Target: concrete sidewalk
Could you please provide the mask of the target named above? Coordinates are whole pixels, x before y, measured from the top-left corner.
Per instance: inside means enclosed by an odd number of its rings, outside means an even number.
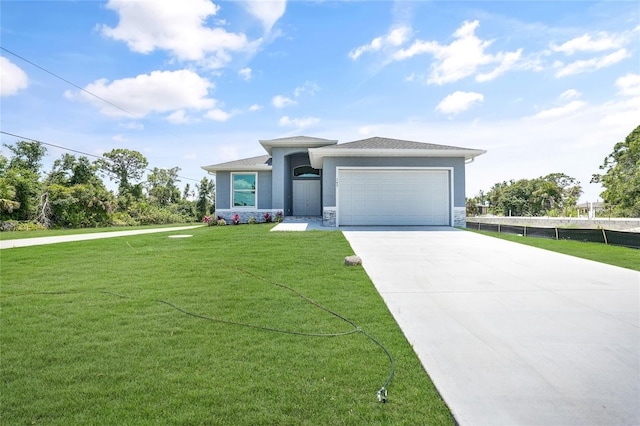
[[[164,228],[145,229],[141,230],[116,231],[96,233],[78,234],[62,236],[57,236],[19,239],[11,240],[0,240],[0,249],[14,248],[39,245],[52,244],[67,242],[90,240],[95,239],[110,238],[133,235],[146,234],[187,230],[197,228],[204,225],[196,225],[192,226],[187,226]]]
[[[406,336],[460,425],[640,425],[640,272],[577,258],[451,228],[379,229],[344,229],[344,234]],[[393,401],[393,383],[389,395]]]

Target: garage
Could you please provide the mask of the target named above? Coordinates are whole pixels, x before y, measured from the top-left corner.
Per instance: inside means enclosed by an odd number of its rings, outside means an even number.
[[[408,168],[337,168],[337,221],[339,226],[356,225],[420,225],[449,226],[451,222],[451,196],[450,169]]]

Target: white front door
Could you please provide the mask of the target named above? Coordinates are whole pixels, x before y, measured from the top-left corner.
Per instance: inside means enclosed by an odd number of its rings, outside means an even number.
[[[321,216],[321,184],[320,180],[293,180],[293,216]]]

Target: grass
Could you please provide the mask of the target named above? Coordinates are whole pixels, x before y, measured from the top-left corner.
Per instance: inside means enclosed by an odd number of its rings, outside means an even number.
[[[91,233],[111,232],[120,231],[161,228],[170,227],[186,226],[203,225],[200,223],[185,223],[183,224],[151,225],[135,226],[128,226],[116,227],[116,226],[96,228],[55,229],[45,230],[18,231],[0,232],[0,240],[10,240],[28,238],[46,237]]]
[[[169,239],[167,233],[2,250],[1,276],[0,397],[3,424],[191,424],[288,425],[325,424],[330,425],[453,424],[452,417],[390,313],[361,267],[345,267],[342,259],[353,252],[340,232],[269,233],[270,225],[202,227],[187,231],[193,238]],[[389,360],[384,352],[361,333],[337,337],[307,337],[270,332],[194,318],[158,301],[163,299],[198,315],[286,330],[316,333],[338,333],[354,329],[348,324],[270,282],[285,284],[354,321],[388,348],[395,360],[395,375],[389,387],[389,403],[378,403],[375,394],[389,376]]]
[[[640,271],[640,250],[597,243],[563,240],[555,240],[549,239],[528,237],[484,231],[470,230],[469,231],[527,245],[595,261],[634,270]]]

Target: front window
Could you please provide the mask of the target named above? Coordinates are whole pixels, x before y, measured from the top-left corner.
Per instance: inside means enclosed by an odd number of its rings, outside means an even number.
[[[320,170],[318,169],[313,168],[309,165],[304,165],[302,166],[298,166],[294,168],[294,177],[299,178],[318,178],[320,175]]]
[[[249,173],[245,174],[232,174],[232,203],[234,207],[256,207],[256,185],[257,175],[254,173]]]

